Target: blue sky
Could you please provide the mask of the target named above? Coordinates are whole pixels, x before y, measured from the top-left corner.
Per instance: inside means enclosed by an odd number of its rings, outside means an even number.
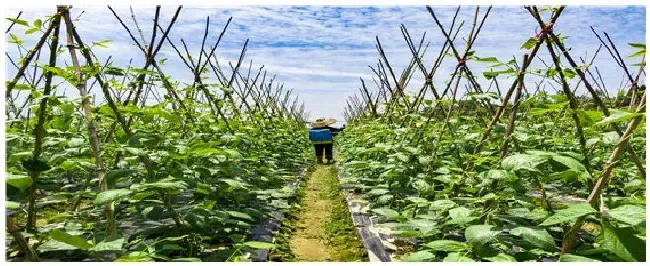
[[[424,60],[425,66],[431,67],[445,39],[424,6],[333,7],[327,6],[271,6],[209,7],[185,6],[170,36],[178,46],[182,37],[187,43],[190,51],[198,52],[206,18],[210,16],[210,33],[206,45],[213,44],[228,18],[232,16],[233,20],[217,52],[222,61],[227,60],[236,61],[245,39],[251,39],[245,61],[252,60],[254,69],[262,65],[288,88],[293,88],[312,116],[331,116],[341,120],[345,99],[360,89],[359,77],[363,77],[370,86],[372,73],[367,65],[375,65],[380,56],[375,49],[375,36],[379,37],[394,69],[399,73],[412,58],[400,32],[400,24],[405,24],[413,38],[418,40],[425,31],[430,46]],[[646,23],[645,7],[632,6],[606,7],[584,6],[568,6],[555,25],[554,32],[569,36],[566,43],[574,57],[591,57],[599,44],[589,27],[593,26],[597,32],[608,32],[624,56],[634,52],[626,43],[645,43]],[[509,6],[494,6],[474,46],[477,57],[494,56],[505,62],[515,57],[519,61],[525,51],[520,49],[521,44],[537,33],[537,24],[523,7]],[[109,47],[95,50],[101,61],[111,54],[116,64],[125,66],[132,57],[136,66],[142,65],[143,60],[140,52],[105,6],[75,6],[73,16],[85,11],[76,26],[86,42],[110,39]],[[602,74],[608,90],[614,92],[619,88],[623,75],[604,48],[594,62]],[[191,74],[166,42],[158,56],[170,58],[162,69],[177,80],[190,82]],[[154,7],[133,7],[146,39],[150,38]],[[24,19],[31,21],[53,13],[53,8],[6,9],[6,17],[13,17],[22,9]],[[467,36],[475,6],[462,6],[458,21],[466,20],[456,43],[459,50],[464,50],[464,42],[459,38]],[[434,78],[437,87],[441,87],[451,74],[456,62],[448,57]],[[433,6],[434,11],[448,29],[456,6]],[[473,72],[478,75],[483,86],[487,88],[488,82],[479,74],[486,70],[484,64],[470,61],[468,65]],[[13,32],[25,39],[27,48],[34,45],[37,34],[24,36],[23,29],[15,26]],[[175,6],[163,6],[161,13],[162,25],[166,25],[175,11]],[[425,78],[418,72],[411,81],[409,90],[419,89]],[[127,6],[114,7],[118,14],[131,25],[130,13]],[[550,62],[548,54],[544,48],[538,55]],[[7,74],[15,73],[13,67],[6,62]],[[16,49],[6,43],[6,48],[12,56]],[[626,63],[638,63],[641,58],[630,58]],[[503,90],[507,80],[500,81]],[[546,20],[550,13],[542,14]],[[539,62],[532,66],[542,66]],[[485,5],[480,12],[487,10]]]

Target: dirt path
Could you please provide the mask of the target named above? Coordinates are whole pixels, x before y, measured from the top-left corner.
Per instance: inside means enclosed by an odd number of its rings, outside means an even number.
[[[343,200],[340,187],[338,183],[336,168],[332,166],[320,165],[307,178],[306,185],[301,203],[302,209],[300,213],[296,231],[290,239],[291,250],[299,261],[364,261],[364,249],[356,234],[347,208]]]

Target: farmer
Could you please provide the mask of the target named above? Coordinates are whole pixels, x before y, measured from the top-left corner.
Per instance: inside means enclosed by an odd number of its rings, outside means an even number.
[[[323,118],[319,118],[312,122],[311,125],[312,129],[309,131],[309,135],[310,139],[314,145],[315,150],[318,163],[323,163],[323,150],[329,164],[334,163],[333,154],[333,137],[337,135],[338,132],[342,131],[346,127],[340,128],[334,128],[329,126],[337,121],[331,118],[327,119]]]

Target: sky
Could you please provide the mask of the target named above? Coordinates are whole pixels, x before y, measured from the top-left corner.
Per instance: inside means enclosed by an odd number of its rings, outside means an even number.
[[[392,67],[399,74],[412,58],[400,30],[400,24],[405,25],[416,43],[426,31],[425,41],[430,44],[423,63],[429,69],[444,43],[444,37],[424,6],[268,6],[184,6],[170,36],[177,46],[183,38],[192,52],[198,56],[207,17],[211,18],[207,46],[213,45],[229,17],[233,19],[217,51],[221,62],[237,60],[244,41],[250,40],[244,62],[253,61],[253,70],[262,66],[288,89],[292,89],[305,105],[312,118],[326,116],[342,120],[346,98],[359,92],[361,76],[372,91],[376,89],[371,79],[373,75],[368,65],[375,65],[380,58],[375,46],[375,37],[379,38]],[[569,37],[565,44],[575,59],[579,57],[590,59],[600,43],[591,31],[590,25],[600,34],[607,31],[624,57],[635,52],[626,43],[646,43],[646,14],[644,6],[568,6],[554,26],[554,32]],[[525,51],[519,47],[540,30],[536,22],[522,6],[493,6],[473,47],[476,57],[496,57],[505,62],[515,57],[519,63]],[[125,67],[132,58],[134,66],[141,66],[144,60],[140,52],[106,6],[75,6],[72,11],[72,17],[80,16],[76,25],[85,43],[110,39],[107,47],[93,50],[102,62],[110,55],[116,65]],[[604,48],[593,62],[600,69],[607,91],[616,92],[625,76]],[[192,74],[166,42],[157,58],[168,58],[163,67],[164,72],[176,80],[190,82]],[[457,24],[466,21],[455,44],[459,50],[464,51],[466,38],[474,15],[475,6],[463,6],[460,11]],[[151,6],[133,7],[146,40],[150,39],[155,8]],[[50,8],[16,8],[6,9],[5,17],[15,17],[19,10],[24,12],[21,18],[30,21],[53,14],[54,6]],[[434,82],[439,89],[449,78],[457,61],[448,57],[434,78]],[[433,10],[448,30],[457,6],[433,6]],[[481,74],[487,67],[484,63],[468,61],[468,66],[486,89],[490,84]],[[33,47],[39,34],[24,35],[25,27],[15,26],[11,31],[26,41],[26,47]],[[166,5],[161,8],[161,25],[165,27],[176,10],[175,6]],[[114,6],[115,10],[129,26],[133,26],[128,6]],[[419,89],[425,80],[418,70],[409,85],[411,91]],[[10,44],[5,42],[5,48],[13,58],[17,58],[16,49]],[[5,65],[7,77],[15,75],[15,68],[7,61]],[[542,48],[538,55],[550,63],[548,52]],[[499,79],[502,90],[510,84],[511,79]],[[640,62],[640,58],[625,58],[628,65]],[[487,10],[487,6],[481,6],[480,17]],[[546,21],[551,12],[541,13]],[[538,59],[532,66],[542,67]]]

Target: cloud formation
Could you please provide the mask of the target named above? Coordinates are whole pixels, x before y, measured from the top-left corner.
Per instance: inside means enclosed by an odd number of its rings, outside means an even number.
[[[178,45],[181,39],[186,40],[189,50],[198,55],[205,26],[206,17],[210,16],[210,34],[206,45],[212,45],[230,16],[233,20],[217,51],[220,60],[235,62],[244,42],[250,39],[245,61],[253,59],[253,69],[263,66],[288,88],[293,88],[295,93],[302,99],[312,116],[332,116],[341,120],[345,99],[359,90],[362,76],[372,88],[370,65],[376,65],[379,55],[375,48],[375,35],[379,38],[394,70],[400,74],[412,57],[400,32],[400,24],[405,24],[413,38],[418,40],[425,33],[429,48],[424,60],[425,66],[430,67],[437,56],[445,39],[425,7],[411,6],[351,7],[313,6],[249,6],[224,8],[194,6],[183,8],[176,25],[170,33],[171,39]],[[617,7],[568,6],[556,24],[553,31],[569,37],[565,43],[575,57],[591,58],[599,43],[589,27],[593,26],[598,32],[608,32],[624,56],[633,52],[626,43],[645,43],[645,8],[636,6]],[[536,22],[522,7],[494,6],[491,11],[473,47],[479,57],[495,56],[503,61],[521,58],[525,51],[519,47],[539,30]],[[95,50],[102,62],[110,55],[117,65],[126,65],[131,58],[136,67],[144,62],[142,55],[107,8],[96,6],[74,6],[73,17],[80,15],[77,25],[80,33],[88,43],[110,38],[109,48]],[[600,69],[608,91],[616,92],[624,75],[605,51],[601,51],[593,63]],[[169,58],[164,67],[165,72],[177,80],[189,82],[192,75],[166,42],[159,56]],[[455,43],[461,52],[474,16],[475,6],[462,6],[457,24],[466,21]],[[134,8],[145,39],[150,39],[154,8]],[[437,87],[442,87],[456,64],[455,59],[447,58],[434,79]],[[434,6],[433,10],[447,29],[450,25],[456,6]],[[30,21],[52,14],[53,8],[24,8],[22,18]],[[471,61],[467,64],[479,78],[482,86],[486,87],[490,84],[481,75],[487,65]],[[172,6],[164,6],[161,13],[161,25],[167,26],[176,8]],[[131,26],[130,12],[127,7],[115,7],[116,12]],[[409,90],[418,90],[425,78],[418,72],[410,84]],[[30,47],[36,40],[38,34],[23,36],[17,26],[14,31],[26,40],[26,46]],[[543,48],[538,55],[550,63],[549,55]],[[16,73],[7,62],[7,74]],[[18,9],[7,10],[8,16],[18,13]],[[12,46],[7,44],[8,53],[17,52]],[[628,60],[630,64],[639,62],[637,58]],[[532,67],[542,67],[541,62],[536,62]],[[484,13],[487,7],[481,7],[480,14]],[[547,18],[550,12],[541,14]]]

